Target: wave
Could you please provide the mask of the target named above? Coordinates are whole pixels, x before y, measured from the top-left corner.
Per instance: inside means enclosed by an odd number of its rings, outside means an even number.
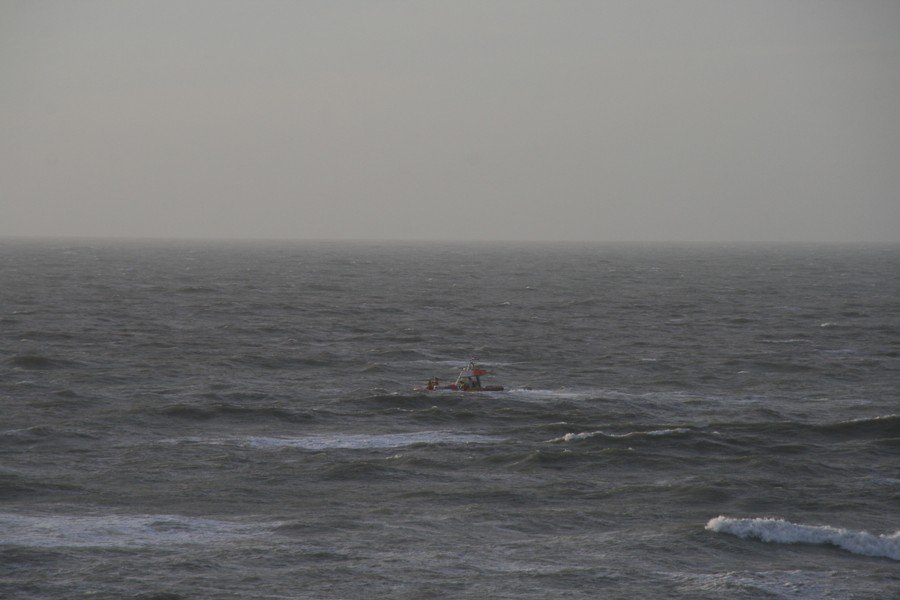
[[[175,290],[176,293],[185,294],[218,294],[222,293],[222,290],[217,288],[199,285],[189,285],[180,287]]]
[[[817,600],[851,597],[860,591],[858,585],[842,589],[842,582],[836,581],[832,573],[825,571],[774,570],[770,571],[732,571],[713,573],[677,572],[669,574],[682,590],[691,594],[687,597],[741,598],[745,597],[782,598]],[[736,595],[736,592],[746,592],[746,594]]]
[[[286,447],[310,450],[341,449],[369,449],[390,448],[424,444],[451,444],[494,443],[502,440],[502,438],[476,434],[465,434],[435,431],[373,435],[369,434],[337,434],[291,438],[259,437],[246,438],[245,444],[257,448],[277,448]]]
[[[358,461],[352,460],[327,466],[320,475],[323,480],[330,481],[358,481],[362,482],[387,479],[398,476],[398,470],[383,460],[375,461]]]
[[[724,433],[739,433],[764,434],[793,437],[810,435],[817,436],[851,438],[862,437],[885,438],[900,437],[900,415],[893,414],[861,418],[842,421],[819,423],[810,423],[786,420],[770,420],[746,423],[732,421],[726,422],[712,421],[705,424],[706,428]]]
[[[518,387],[506,390],[507,394],[522,399],[540,400],[557,399],[576,400],[580,399],[584,400],[594,398],[602,395],[595,390],[542,389],[537,389],[529,387]]]
[[[653,437],[677,435],[685,435],[692,431],[686,428],[673,428],[671,429],[666,429],[646,431],[635,431],[622,434],[608,433],[602,431],[598,431],[577,433],[568,433],[560,437],[548,440],[548,443],[561,443],[584,440],[596,437],[600,437],[610,439],[624,439],[640,437]]]
[[[169,515],[116,515],[94,516],[68,515],[23,515],[0,512],[0,546],[19,546],[48,548],[59,547],[101,547],[124,548],[147,546],[163,546],[212,543],[244,538],[261,536],[270,532],[268,528],[255,525],[230,521]]]
[[[817,367],[810,365],[787,361],[757,360],[750,364],[767,372],[782,373],[790,374],[791,373],[804,373],[816,371]]]
[[[862,418],[828,424],[816,425],[814,429],[827,433],[835,433],[849,435],[875,435],[891,437],[900,437],[900,415],[896,414],[886,415],[868,418]]]
[[[48,370],[80,366],[76,362],[52,358],[38,354],[24,354],[14,356],[7,360],[7,364],[15,368],[30,370]]]
[[[374,394],[363,398],[351,399],[348,403],[375,407],[380,410],[387,409],[391,410],[402,409],[431,408],[437,406],[455,406],[474,404],[478,399],[485,397],[480,393],[476,395],[442,390],[434,392],[415,392],[408,394],[392,394],[380,389],[372,390]]]
[[[272,418],[288,422],[307,422],[314,419],[313,415],[303,412],[296,412],[270,406],[266,407],[246,407],[223,403],[207,406],[178,403],[163,407],[157,411],[164,416],[195,420],[208,420],[218,417],[226,417],[230,416],[260,418]]]
[[[29,330],[21,333],[20,335],[22,339],[33,340],[72,340],[77,339],[77,336],[66,331],[57,331]]]
[[[832,545],[852,553],[867,556],[888,558],[900,562],[900,531],[887,535],[876,535],[863,531],[853,531],[827,526],[814,526],[797,524],[775,518],[736,519],[719,516],[709,521],[705,528],[714,532],[731,534],[743,539],[755,538],[765,542],[789,544],[803,544]]]
[[[59,444],[65,442],[85,442],[92,443],[98,439],[96,435],[79,430],[58,428],[47,425],[37,425],[32,427],[0,431],[0,446],[9,445],[32,445],[44,443],[51,444]]]
[[[398,361],[408,364],[420,363],[429,364],[439,364],[444,363],[459,367],[465,365],[465,361],[443,361],[435,360],[434,356],[424,350],[417,349],[389,347],[387,348],[375,348],[370,350],[368,354],[385,359],[390,359],[394,364]]]
[[[0,500],[8,500],[19,499],[47,493],[79,493],[84,489],[79,486],[63,482],[48,480],[43,480],[9,471],[0,470]]]
[[[252,354],[247,353],[230,357],[227,362],[232,366],[249,367],[272,370],[291,369],[299,369],[313,367],[330,367],[342,363],[344,358],[331,352],[321,352],[311,355],[294,355]]]
[[[291,448],[317,451],[339,449],[361,450],[393,448],[416,445],[459,444],[487,444],[501,442],[505,438],[476,434],[471,434],[437,431],[386,434],[352,434],[338,433],[297,437],[274,437],[258,436],[227,438],[201,438],[193,437],[163,440],[169,443],[201,443],[217,445],[236,445],[259,449],[274,449]]]

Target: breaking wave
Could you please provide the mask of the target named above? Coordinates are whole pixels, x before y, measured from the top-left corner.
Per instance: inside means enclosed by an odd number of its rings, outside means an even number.
[[[743,539],[752,538],[771,543],[832,545],[852,553],[867,556],[888,558],[900,562],[900,531],[887,535],[876,535],[861,531],[853,531],[827,526],[814,526],[791,523],[782,519],[770,518],[736,519],[719,516],[709,521],[705,528],[714,532],[731,534]]]

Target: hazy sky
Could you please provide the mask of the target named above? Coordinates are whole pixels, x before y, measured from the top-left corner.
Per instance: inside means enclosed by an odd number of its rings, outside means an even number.
[[[57,236],[511,240],[900,241],[900,2],[803,0],[445,1],[84,1],[0,0],[0,236]]]

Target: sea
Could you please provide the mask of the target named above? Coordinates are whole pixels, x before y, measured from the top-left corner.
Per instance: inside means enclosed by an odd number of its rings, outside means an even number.
[[[900,245],[594,244],[142,241],[2,239],[0,253],[0,597],[7,599],[221,599],[492,598],[888,599],[900,597]],[[485,382],[505,387],[497,392],[416,391],[432,375],[451,382],[471,358],[490,371]]]

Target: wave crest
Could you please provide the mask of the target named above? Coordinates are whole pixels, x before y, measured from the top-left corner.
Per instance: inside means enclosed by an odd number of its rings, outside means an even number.
[[[738,519],[719,516],[709,521],[704,529],[716,532],[734,535],[743,539],[752,538],[771,543],[832,545],[855,554],[876,557],[882,557],[900,561],[900,531],[887,535],[876,535],[863,531],[854,531],[827,526],[816,526],[796,524],[782,519],[767,518]]]
[[[194,437],[165,439],[164,443],[183,443],[221,445],[235,445],[264,450],[276,450],[287,448],[316,451],[347,449],[352,450],[388,449],[409,446],[451,444],[456,445],[479,444],[490,444],[504,441],[504,438],[485,435],[442,431],[423,431],[404,433],[368,434],[337,433],[296,437],[265,437],[261,436],[222,438],[204,438]]]
[[[852,420],[819,425],[814,428],[825,433],[832,434],[839,434],[852,436],[865,435],[873,435],[893,437],[900,437],[900,415],[894,414],[862,418]]]
[[[574,433],[568,433],[560,437],[548,440],[549,443],[561,443],[584,440],[595,437],[601,437],[609,439],[628,439],[638,437],[654,437],[674,435],[682,435],[691,432],[686,428],[674,428],[670,429],[666,429],[647,431],[635,431],[622,434],[608,433],[601,431]]]

